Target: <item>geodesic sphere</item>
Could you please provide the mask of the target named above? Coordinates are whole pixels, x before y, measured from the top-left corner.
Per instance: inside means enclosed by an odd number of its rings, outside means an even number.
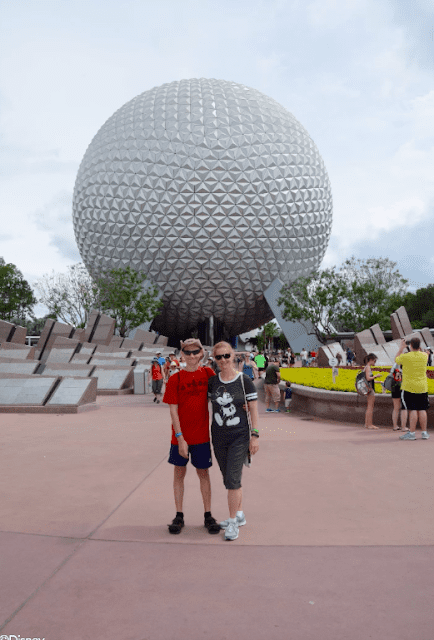
[[[164,309],[153,325],[164,335],[181,335],[211,315],[224,323],[229,334],[235,335],[254,328],[271,319],[273,315],[263,296],[264,291],[277,276],[286,284],[301,275],[308,275],[319,266],[325,252],[331,230],[332,200],[329,179],[322,159],[315,144],[296,118],[277,102],[256,90],[231,82],[212,79],[193,79],[169,83],[145,92],[125,104],[99,130],[86,152],[79,169],[74,192],[73,213],[75,234],[82,259],[90,271],[128,266],[144,272],[162,292]]]

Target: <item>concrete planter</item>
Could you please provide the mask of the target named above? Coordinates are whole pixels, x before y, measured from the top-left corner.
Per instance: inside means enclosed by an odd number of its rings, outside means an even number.
[[[336,391],[331,391],[292,384],[291,387],[293,391],[291,408],[321,418],[350,423],[364,424],[366,405],[366,398],[355,393]],[[392,427],[392,399],[390,395],[376,394],[373,423],[378,426]],[[434,395],[429,396],[431,407],[428,411],[428,427],[434,426],[434,419],[432,409],[434,405]]]

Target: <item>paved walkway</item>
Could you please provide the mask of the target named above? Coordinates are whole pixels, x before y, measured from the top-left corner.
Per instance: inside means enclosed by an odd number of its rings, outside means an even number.
[[[149,396],[99,397],[100,410],[76,415],[5,415],[1,416],[0,580],[0,636],[57,640],[170,640],[174,639],[325,640],[433,640],[434,511],[433,506],[434,441],[401,442],[392,430],[369,431],[357,426],[308,419],[300,415],[266,414],[264,404],[260,405],[261,448],[250,469],[244,471],[244,506],[248,522],[235,542],[225,542],[222,535],[210,536],[202,526],[203,512],[195,470],[187,473],[185,507],[186,526],[180,536],[170,536],[166,525],[174,516],[171,467],[166,463],[169,439],[169,413],[166,405],[154,405]],[[214,515],[219,519],[227,518],[226,495],[216,463],[211,470]]]

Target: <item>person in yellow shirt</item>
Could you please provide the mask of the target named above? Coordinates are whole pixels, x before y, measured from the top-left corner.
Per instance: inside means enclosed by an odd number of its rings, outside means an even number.
[[[428,357],[426,353],[421,350],[419,337],[413,337],[410,341],[408,354],[403,352],[407,345],[405,338],[401,342],[400,347],[395,359],[396,363],[402,365],[401,401],[402,411],[410,411],[410,431],[400,436],[400,439],[407,440],[416,440],[416,430],[418,419],[422,432],[422,439],[428,439],[429,437],[427,430],[427,415],[426,411],[429,405],[428,400],[428,384],[426,374]]]

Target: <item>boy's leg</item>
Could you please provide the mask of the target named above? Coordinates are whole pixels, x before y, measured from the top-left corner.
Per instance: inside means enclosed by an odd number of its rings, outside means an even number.
[[[204,512],[211,512],[211,487],[209,473],[209,469],[196,469],[197,474],[199,478],[200,484],[200,488],[202,496],[204,507]]]
[[[211,511],[211,486],[209,472],[209,468],[212,464],[211,447],[209,442],[190,446],[191,457],[191,461],[196,470],[200,483],[200,487],[204,508],[204,525],[210,534],[217,534],[220,530],[220,526],[212,516]]]
[[[176,509],[177,512],[183,512],[184,481],[187,470],[187,466],[182,467],[178,466],[174,466],[174,481],[173,485],[174,489],[174,494]]]

